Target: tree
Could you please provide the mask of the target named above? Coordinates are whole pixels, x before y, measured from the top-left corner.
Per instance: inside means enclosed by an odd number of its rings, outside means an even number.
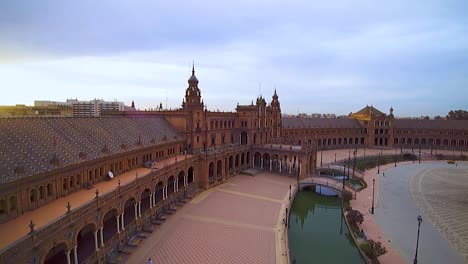
[[[359,224],[360,226],[364,220],[363,214],[361,213],[357,210],[352,210],[347,214],[347,218],[350,223],[355,225]]]
[[[382,246],[381,242],[377,242],[371,239],[365,243],[361,244],[361,248],[364,252],[371,260],[375,260],[380,256],[386,254],[387,252],[386,248]]]

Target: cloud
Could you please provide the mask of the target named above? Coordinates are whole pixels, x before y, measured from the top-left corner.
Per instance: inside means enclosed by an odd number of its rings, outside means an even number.
[[[297,105],[305,112],[333,112],[346,114],[359,109],[366,104],[382,105],[384,109],[397,105],[403,115],[416,115],[422,110],[429,114],[443,114],[453,108],[467,108],[468,95],[464,92],[468,83],[466,72],[468,65],[468,20],[463,12],[468,6],[464,1],[394,1],[385,3],[372,1],[290,1],[235,1],[227,2],[205,1],[80,1],[68,2],[49,0],[29,2],[20,0],[0,2],[0,87],[14,87],[15,92],[2,97],[0,104],[31,103],[35,99],[64,99],[69,97],[119,99],[128,103],[137,98],[141,107],[153,107],[167,99],[169,106],[176,107],[180,105],[190,72],[191,60],[195,61],[203,97],[210,109],[232,110],[237,103],[247,104],[259,94],[259,82],[262,95],[269,99],[276,84],[284,112],[297,112]],[[414,110],[415,101],[422,107]]]

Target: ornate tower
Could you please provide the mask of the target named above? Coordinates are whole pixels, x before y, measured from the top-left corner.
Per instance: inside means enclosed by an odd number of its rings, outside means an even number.
[[[272,127],[272,138],[275,139],[281,136],[281,130],[282,126],[281,117],[281,113],[280,102],[279,102],[277,93],[275,87],[274,95],[272,96],[272,100],[270,104],[271,109],[272,113],[272,123],[271,121]]]
[[[203,103],[201,99],[201,92],[198,86],[199,81],[195,75],[194,65],[193,63],[192,70],[192,75],[189,77],[188,82],[189,86],[186,90],[185,100],[183,101],[182,106],[184,110],[203,109]]]

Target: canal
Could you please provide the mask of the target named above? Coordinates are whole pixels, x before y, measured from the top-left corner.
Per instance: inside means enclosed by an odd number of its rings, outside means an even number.
[[[347,227],[341,215],[341,199],[335,196],[326,196],[317,194],[312,191],[299,191],[294,199],[291,208],[288,235],[291,263],[301,264],[308,263],[364,263],[350,235]]]

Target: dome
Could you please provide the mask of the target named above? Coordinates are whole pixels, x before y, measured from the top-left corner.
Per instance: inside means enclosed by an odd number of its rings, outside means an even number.
[[[189,77],[188,82],[190,84],[196,84],[194,85],[198,84],[199,81],[198,80],[196,76],[195,75],[194,65],[193,63],[192,70],[192,75]]]

